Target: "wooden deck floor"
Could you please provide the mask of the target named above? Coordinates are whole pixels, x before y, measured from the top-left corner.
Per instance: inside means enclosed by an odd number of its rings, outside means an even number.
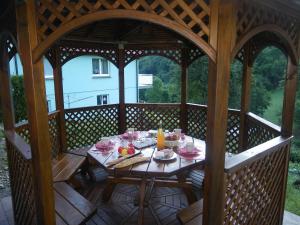
[[[93,203],[97,205],[98,210],[96,215],[86,224],[89,225],[130,225],[137,224],[138,207],[134,204],[138,191],[138,187],[134,185],[118,185],[113,194],[111,200],[107,203],[102,203],[102,192],[104,185],[103,177],[105,177],[100,171],[97,175],[97,182],[95,183],[85,182],[86,187],[82,193],[82,194]],[[176,213],[181,209],[187,207],[188,204],[185,196],[181,190],[176,188],[169,188],[155,187],[151,196],[148,207],[145,208],[144,223],[146,225],[172,225],[180,224],[176,217]],[[200,194],[198,190],[196,194]],[[194,190],[198,189],[196,186]]]
[[[104,204],[101,200],[102,192],[105,181],[104,182],[105,175],[100,170],[97,175],[97,182],[93,183],[86,180],[83,180],[85,187],[81,192],[84,196],[97,205],[98,209],[97,213],[85,225],[129,225],[137,224],[137,208],[134,204],[135,196],[138,190],[136,186],[124,185],[119,185],[116,189],[110,202]],[[187,201],[181,190],[172,188],[155,188],[151,198],[150,205],[145,211],[145,224],[153,225],[157,224],[160,225],[175,225],[180,224],[176,218],[177,211],[187,206]],[[14,225],[12,208],[11,197],[7,197],[0,201],[0,225]],[[300,224],[300,217],[285,211],[285,215],[283,225],[293,225]],[[200,177],[197,172],[191,176],[196,180]],[[199,189],[195,192],[199,193]]]
[[[0,200],[0,225],[12,225],[16,224],[14,222],[13,215],[12,204],[11,197],[6,197]]]
[[[137,224],[137,212],[138,208],[134,203],[134,201],[138,191],[138,187],[133,185],[118,185],[115,190],[110,201],[106,203],[103,203],[102,198],[102,193],[105,183],[106,174],[102,170],[98,170],[96,173],[97,182],[92,182],[85,179],[80,179],[84,186],[83,190],[79,190],[80,193],[97,206],[98,209],[96,214],[85,224],[88,225],[132,225]],[[145,208],[144,223],[146,225],[175,225],[180,224],[176,217],[176,213],[181,209],[186,207],[188,203],[185,196],[180,189],[172,188],[162,188],[154,187],[148,207]],[[7,207],[10,198],[6,198],[6,210],[0,208],[0,225],[14,225],[12,218],[12,208],[10,202],[10,207]],[[200,179],[199,174],[192,174],[193,179]],[[198,196],[200,192],[197,185],[195,187],[195,191]],[[5,213],[5,217],[1,216]],[[2,217],[6,219],[2,221]]]

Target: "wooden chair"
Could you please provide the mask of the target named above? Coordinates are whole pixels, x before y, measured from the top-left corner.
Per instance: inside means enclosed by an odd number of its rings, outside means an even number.
[[[192,204],[186,208],[177,213],[177,217],[182,225],[202,225],[203,207],[203,199],[200,200]]]
[[[55,201],[56,223],[58,225],[78,225],[85,224],[96,212],[96,207],[87,200],[66,183],[64,182],[58,182],[54,184]]]

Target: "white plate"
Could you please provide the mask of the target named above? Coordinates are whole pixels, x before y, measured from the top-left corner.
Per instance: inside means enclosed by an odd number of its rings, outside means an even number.
[[[153,155],[153,159],[160,161],[169,161],[173,160],[177,158],[177,155],[174,151],[173,154],[171,157],[165,158],[157,157],[156,154],[158,151],[156,150]]]

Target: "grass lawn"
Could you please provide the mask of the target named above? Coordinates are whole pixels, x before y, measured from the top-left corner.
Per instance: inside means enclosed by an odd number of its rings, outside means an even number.
[[[286,196],[285,209],[290,212],[296,214],[300,216],[300,189],[296,189],[293,185],[294,182],[298,179],[300,179],[300,174],[289,173],[288,179],[287,190]],[[271,94],[271,98],[270,105],[265,112],[263,117],[268,120],[278,125],[280,125],[280,120],[282,108],[283,100],[283,88],[280,88],[276,90]],[[290,168],[297,168],[297,170],[300,170],[300,165],[295,165],[297,164],[290,163]]]
[[[296,189],[293,185],[293,182],[298,179],[300,179],[300,175],[298,173],[298,175],[290,173],[289,172],[288,180],[286,197],[285,208],[288,211],[295,214],[300,215],[300,189]]]
[[[264,118],[274,123],[275,124],[280,125],[280,120],[282,108],[283,100],[283,92],[284,92],[283,88],[278,88],[278,89],[274,91],[271,95],[271,99],[269,107],[267,109],[264,113]]]

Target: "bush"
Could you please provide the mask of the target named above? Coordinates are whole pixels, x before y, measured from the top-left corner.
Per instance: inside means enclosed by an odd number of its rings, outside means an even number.
[[[290,157],[290,161],[294,163],[300,163],[300,151],[295,148],[292,148],[291,150]]]

